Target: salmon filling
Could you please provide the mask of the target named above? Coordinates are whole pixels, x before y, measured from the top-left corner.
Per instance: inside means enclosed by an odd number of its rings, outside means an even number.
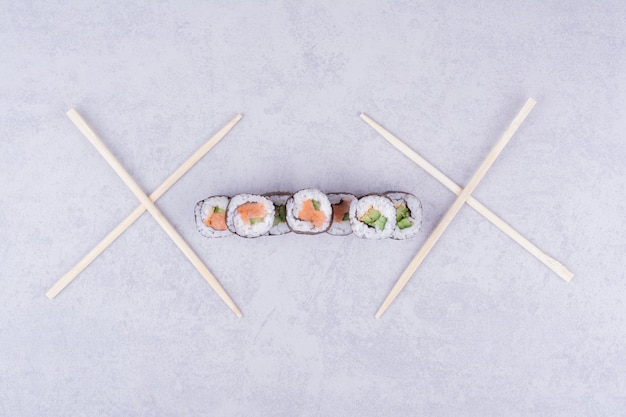
[[[336,223],[340,223],[340,222],[349,220],[349,210],[351,202],[350,200],[341,200],[340,203],[332,205],[333,215],[333,221]]]
[[[208,218],[203,221],[205,225],[212,228],[216,230],[227,230],[226,219],[226,215],[225,210],[218,208],[220,207],[215,207],[213,211],[210,214]]]
[[[237,211],[242,220],[246,224],[254,224],[262,221],[266,214],[265,205],[262,203],[249,202],[241,205],[237,207]]]
[[[303,201],[302,208],[298,214],[299,219],[310,222],[316,227],[322,227],[326,219],[325,214],[319,210],[319,202],[310,199]]]

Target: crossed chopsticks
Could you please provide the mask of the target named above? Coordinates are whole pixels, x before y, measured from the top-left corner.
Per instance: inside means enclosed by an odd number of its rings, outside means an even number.
[[[71,109],[67,114],[70,119],[99,152],[138,199],[142,203],[124,220],[86,255],[81,261],[62,277],[47,291],[46,296],[51,299],[57,296],[65,287],[118,237],[136,220],[147,210],[219,296],[239,318],[243,316],[241,312],[217,280],[200,259],[153,203],[160,197],[229,132],[243,116],[239,114],[234,118],[211,138],[182,165],[159,187],[150,196],[146,195],[130,175],[75,109]]]
[[[538,259],[565,281],[571,281],[573,273],[560,263],[546,254],[474,198],[471,195],[493,163],[533,108],[536,103],[533,99],[529,98],[480,166],[465,188],[459,186],[388,131],[363,113],[360,117],[401,152],[458,196],[457,198],[397,281],[374,317],[380,318],[404,287],[465,203],[468,204]],[[237,115],[198,150],[148,197],[74,108],[66,114],[112,167],[141,203],[138,207],[97,245],[75,266],[52,286],[46,294],[51,299],[57,296],[63,289],[136,220],[147,210],[201,274],[218,295],[239,318],[242,314],[233,301],[204,264],[163,215],[154,203],[159,198],[235,126],[242,116]]]
[[[388,131],[363,113],[361,118],[400,151],[458,196],[431,234],[397,281],[377,312],[375,317],[380,318],[402,290],[425,258],[465,203],[468,204],[538,259],[565,281],[569,282],[574,274],[560,263],[546,254],[498,217],[486,207],[475,199],[471,195],[495,160],[537,102],[530,97],[515,118],[504,132],[465,188],[459,186]]]

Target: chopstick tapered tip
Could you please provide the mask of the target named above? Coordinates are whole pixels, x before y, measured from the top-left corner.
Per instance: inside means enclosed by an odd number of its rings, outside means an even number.
[[[238,307],[234,305],[234,302],[233,305],[229,305],[230,308],[231,306],[231,309],[235,314],[238,318],[242,318],[243,316],[242,312],[240,311]]]
[[[377,319],[379,319],[385,312],[388,306],[387,301],[386,299],[385,302],[379,308],[374,317]]]
[[[546,265],[555,273],[562,279],[567,282],[570,282],[574,275],[574,273],[568,269],[562,264],[556,260],[546,255],[543,261],[545,265]]]
[[[531,97],[529,97],[526,101],[526,102],[524,106],[527,107],[528,107],[528,111],[532,110],[536,104],[537,103],[536,100]]]
[[[564,281],[569,282],[571,281],[574,276],[574,273],[570,271],[566,268],[563,265],[563,269],[562,271],[559,275]]]

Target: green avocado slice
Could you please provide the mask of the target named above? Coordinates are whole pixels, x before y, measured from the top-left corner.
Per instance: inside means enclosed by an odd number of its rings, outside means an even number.
[[[396,222],[400,222],[402,219],[409,218],[411,214],[410,211],[405,203],[403,203],[396,207]]]
[[[387,218],[386,217],[381,215],[374,223],[373,226],[379,229],[380,230],[384,230],[387,220]]]
[[[315,210],[319,210],[320,208],[320,202],[314,199],[312,201],[313,206]]]
[[[369,226],[374,227],[374,223],[381,217],[381,213],[377,210],[372,207],[366,212],[364,216],[361,217],[361,221]]]
[[[249,220],[251,225],[255,225],[254,224],[262,222],[265,219],[261,217],[262,218],[250,218]]]
[[[273,226],[274,224],[274,226],[278,224],[286,221],[286,207],[285,205],[275,204],[275,216]]]
[[[227,211],[223,209],[217,206],[215,206],[213,212],[216,213],[224,213]]]
[[[401,230],[405,229],[412,226],[413,224],[409,218],[404,218],[397,222],[397,227]]]

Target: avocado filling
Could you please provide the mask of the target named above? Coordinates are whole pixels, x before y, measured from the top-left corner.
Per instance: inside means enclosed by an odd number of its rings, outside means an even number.
[[[286,221],[286,205],[274,204],[275,208],[275,216],[273,226],[278,225],[276,224],[282,223]]]
[[[381,215],[381,213],[377,210],[372,207],[366,212],[364,216],[361,217],[361,221],[369,226],[373,226],[373,224]]]
[[[376,221],[375,221],[373,226],[379,229],[379,230],[383,230],[386,224],[387,220],[387,218],[386,217],[381,215]]]
[[[396,217],[397,227],[401,230],[412,226],[413,222],[410,219],[411,214],[410,211],[404,202],[396,207]]]
[[[349,221],[349,212],[347,212],[343,215],[342,220],[343,221]]]
[[[264,218],[262,217],[258,217],[260,218],[250,218],[249,220],[251,225],[253,225],[257,223],[263,222]]]
[[[405,218],[398,222],[397,223],[397,227],[401,230],[412,226],[413,225],[409,218]]]
[[[386,224],[387,220],[386,216],[382,216],[380,212],[372,207],[359,220],[371,227],[378,228],[379,230],[383,230]]]
[[[319,210],[320,208],[320,202],[314,199],[312,201],[313,206],[315,210]]]
[[[213,211],[215,213],[225,213],[226,211],[226,210],[216,206]]]

